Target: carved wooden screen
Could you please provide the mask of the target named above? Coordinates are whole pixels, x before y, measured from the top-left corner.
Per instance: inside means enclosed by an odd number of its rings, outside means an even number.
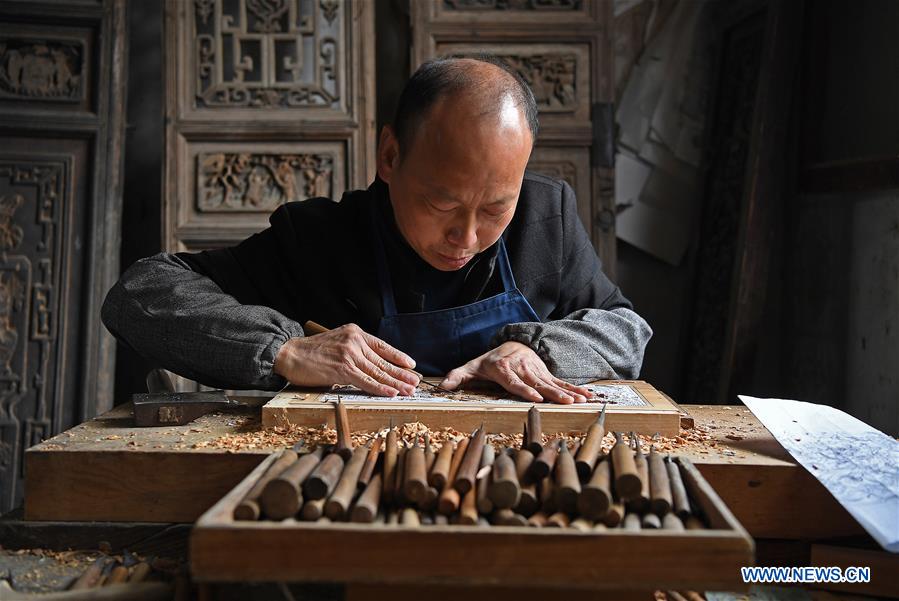
[[[374,173],[374,54],[373,9],[370,2],[343,0],[169,0],[166,9],[166,128],[165,195],[163,206],[164,239],[167,250],[202,249],[232,244],[265,227],[270,213],[281,203],[324,195],[339,200],[344,190],[367,186]]]
[[[22,497],[22,459],[25,448],[112,407],[114,355],[111,338],[99,323],[99,304],[118,275],[121,152],[123,137],[125,38],[124,0],[86,1],[64,5],[56,2],[0,3],[0,208],[0,514],[19,504]]]
[[[529,165],[530,169],[567,181],[577,193],[580,215],[609,275],[615,276],[615,237],[612,156],[611,105],[614,95],[613,60],[611,44],[612,0],[422,0],[411,2],[413,35],[412,70],[426,60],[439,55],[462,55],[486,52],[500,56],[522,75],[534,91],[540,111],[540,134]]]

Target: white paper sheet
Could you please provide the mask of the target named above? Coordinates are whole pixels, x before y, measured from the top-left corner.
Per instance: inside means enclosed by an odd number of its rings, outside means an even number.
[[[440,395],[438,391],[417,390],[413,396],[381,397],[368,395],[360,390],[352,387],[341,387],[321,396],[320,403],[335,402],[339,399],[348,404],[366,403],[391,404],[401,404],[410,402],[423,403],[439,403],[461,402],[486,405],[533,404],[522,399],[508,398],[495,398],[491,395],[475,400],[452,398]],[[597,402],[578,404],[577,408],[593,408],[600,409],[604,401],[616,406],[644,407],[649,405],[631,386],[624,384],[591,384],[586,386],[597,396]]]
[[[764,399],[740,395],[740,399],[793,457],[797,461],[822,483],[846,509],[885,550],[899,554],[899,442],[850,415],[828,406],[792,400]]]

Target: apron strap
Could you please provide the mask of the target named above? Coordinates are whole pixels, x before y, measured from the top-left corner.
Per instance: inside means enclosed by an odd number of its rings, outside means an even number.
[[[499,245],[497,251],[497,261],[496,265],[500,272],[501,280],[503,284],[503,291],[506,292],[517,290],[517,288],[514,277],[508,257],[503,237],[501,235],[498,241]]]

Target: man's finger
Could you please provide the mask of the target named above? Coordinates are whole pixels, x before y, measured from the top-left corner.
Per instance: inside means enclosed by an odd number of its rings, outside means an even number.
[[[382,357],[391,363],[411,369],[415,367],[415,362],[411,357],[380,339],[364,331],[362,335],[369,347]]]
[[[380,358],[370,350],[367,351],[363,350],[363,357],[357,363],[357,367],[363,372],[379,383],[387,386],[406,396],[411,396],[415,392],[415,387],[390,375],[375,362],[374,362],[366,355],[369,353],[376,359]]]
[[[581,386],[577,386],[567,382],[559,378],[553,377],[554,384],[561,388],[565,389],[575,397],[576,402],[586,402],[593,397],[593,393],[588,388]],[[580,399],[577,397],[583,397]]]
[[[368,393],[377,396],[393,397],[397,395],[399,391],[397,389],[377,381],[372,377],[357,367],[354,367],[350,373],[350,384],[354,385]]]
[[[546,380],[537,380],[532,386],[542,395],[545,400],[558,404],[572,404],[577,400],[563,389]]]
[[[543,398],[539,392],[532,387],[526,384],[511,368],[499,366],[495,366],[498,378],[491,378],[508,391],[532,402],[542,402]]]
[[[391,363],[377,354],[369,347],[363,347],[363,351],[364,357],[382,371],[389,375],[393,381],[386,380],[367,370],[363,370],[377,379],[401,390],[400,386],[406,386],[409,394],[413,394],[415,388],[419,383],[419,379],[417,375],[408,370]]]
[[[450,371],[439,385],[439,387],[448,390],[453,390],[469,381],[472,377],[466,366],[460,367]]]

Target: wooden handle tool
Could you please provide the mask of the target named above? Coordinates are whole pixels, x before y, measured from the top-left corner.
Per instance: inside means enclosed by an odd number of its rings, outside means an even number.
[[[538,511],[532,515],[528,519],[528,525],[532,527],[542,527],[546,526],[548,518],[547,514],[542,511]]]
[[[345,462],[341,456],[335,452],[331,452],[324,457],[307,478],[304,484],[303,489],[304,497],[308,500],[306,501],[323,499],[330,495],[337,483],[343,470]]]
[[[621,525],[624,530],[633,531],[641,531],[641,519],[639,515],[635,513],[628,513],[625,517]]]
[[[324,497],[319,499],[311,500],[307,500],[304,504],[301,510],[300,515],[301,520],[306,521],[317,521],[322,518],[324,511],[324,507],[326,500]]]
[[[492,479],[492,471],[495,458],[495,449],[492,444],[486,444],[482,453],[481,468],[478,473],[477,484],[476,483],[477,495],[476,504],[479,512],[488,516],[494,509],[493,504],[488,495],[489,486]]]
[[[280,452],[277,458],[269,467],[263,475],[254,485],[240,503],[235,507],[233,515],[235,520],[257,520],[261,514],[261,508],[259,503],[259,499],[263,491],[270,481],[279,475],[297,460],[297,453],[291,449],[285,449]]]
[[[669,457],[666,463],[671,489],[672,497],[673,511],[681,521],[686,520],[692,513],[689,500],[678,465]]]
[[[549,516],[557,512],[557,507],[554,482],[552,476],[547,476],[540,481],[539,486],[539,497],[541,504],[541,511],[545,513],[548,517]]]
[[[565,513],[560,511],[551,515],[547,520],[546,527],[563,528],[567,528],[570,524],[570,517]]]
[[[411,503],[419,504],[423,501],[428,488],[426,466],[426,460],[424,448],[419,446],[417,435],[412,446],[406,452],[406,465],[403,491],[406,500]]]
[[[351,513],[351,521],[359,523],[372,523],[378,514],[378,510],[381,496],[382,481],[382,477],[379,473],[373,475],[369,481],[365,489],[356,501]]]
[[[527,417],[526,436],[524,442],[524,446],[535,456],[539,455],[543,448],[543,439],[541,419],[540,413],[536,406],[533,406],[529,409]]]
[[[347,415],[346,408],[342,401],[338,400],[334,405],[335,411],[335,427],[337,435],[336,451],[345,461],[349,461],[353,454],[353,447]]]
[[[274,520],[281,520],[297,514],[303,503],[302,487],[306,479],[320,462],[324,451],[323,447],[318,447],[312,452],[304,454],[266,485],[261,494],[260,503],[263,511],[268,518]]]
[[[581,480],[585,481],[589,479],[600,455],[602,450],[602,441],[606,433],[604,425],[607,403],[603,403],[602,409],[596,421],[589,428],[583,443],[580,448],[576,460],[576,465],[579,476]]]
[[[488,491],[488,495],[496,509],[510,509],[516,506],[519,500],[521,492],[514,461],[506,451],[496,456],[493,468],[492,479]]]
[[[558,454],[559,448],[558,444],[549,443],[536,456],[531,468],[531,478],[536,481],[540,481],[550,475],[553,470]]]
[[[612,502],[610,460],[604,459],[597,464],[589,481],[584,485],[578,498],[578,511],[587,518],[597,520],[604,518]]]
[[[610,505],[606,515],[602,518],[602,522],[609,528],[613,528],[618,526],[624,518],[625,514],[625,506],[620,502],[614,502]]]
[[[386,436],[382,473],[383,473],[382,490],[383,503],[388,506],[392,504],[394,497],[394,492],[396,477],[396,472],[398,455],[397,434],[391,419],[388,426],[388,432]]]
[[[347,513],[356,495],[358,487],[358,478],[369,451],[363,447],[358,447],[353,453],[352,457],[347,463],[335,488],[325,504],[325,515],[333,521],[342,521]]]
[[[671,486],[669,481],[667,469],[664,463],[664,459],[653,444],[650,450],[648,461],[648,465],[650,480],[650,510],[660,517],[667,513],[671,510],[672,502]]]
[[[521,492],[519,500],[515,507],[515,512],[526,517],[533,515],[539,508],[538,492],[536,483],[529,479],[528,474],[530,466],[534,459],[534,455],[529,450],[522,448],[517,451],[515,459],[516,473],[521,486]]]
[[[402,445],[398,451],[394,491],[393,493],[394,503],[398,506],[405,504],[407,500],[405,497],[404,489],[406,469],[406,462],[408,451],[408,447]]]
[[[558,510],[570,514],[575,514],[577,507],[577,502],[581,489],[574,459],[564,441],[560,441],[560,450],[555,467],[555,481]]]
[[[376,435],[368,444],[368,453],[359,476],[358,483],[358,488],[360,492],[366,488],[372,477],[377,464],[383,442],[383,438]]]
[[[673,513],[666,513],[662,519],[662,529],[666,530],[675,531],[684,531],[685,529],[683,522]]]
[[[448,479],[455,446],[454,442],[447,440],[438,452],[433,466],[428,476],[428,480],[429,484],[439,490],[443,490]]]
[[[445,515],[451,515],[457,511],[461,502],[461,498],[457,490],[450,485],[454,480],[467,450],[470,438],[463,438],[458,444],[453,455],[449,473],[447,479],[446,483],[438,499],[438,512]]]
[[[477,525],[479,516],[477,506],[477,491],[475,486],[467,491],[462,498],[458,523],[462,525]]]
[[[653,513],[648,513],[642,516],[641,526],[645,529],[659,529],[662,527],[660,518],[657,514]]]
[[[638,495],[642,487],[642,483],[638,474],[631,449],[624,441],[621,432],[615,432],[616,442],[610,453],[614,475],[615,491],[622,501],[627,501]]]
[[[650,488],[648,470],[648,464],[639,439],[633,431],[630,435],[632,444],[634,445],[634,461],[638,475],[641,481],[641,489],[638,495],[626,502],[626,507],[630,510],[642,514],[648,510],[650,505]]]
[[[436,456],[430,443],[430,433],[426,432],[424,436],[425,469],[428,474],[433,466]]]
[[[470,435],[470,441],[463,459],[459,467],[454,481],[453,486],[463,498],[474,487],[477,473],[479,469],[486,440],[486,429],[482,423],[480,427]]]
[[[521,515],[516,513],[511,509],[506,508],[502,509],[497,509],[492,516],[492,524],[499,526],[518,526],[520,527],[528,525],[527,520]]]

